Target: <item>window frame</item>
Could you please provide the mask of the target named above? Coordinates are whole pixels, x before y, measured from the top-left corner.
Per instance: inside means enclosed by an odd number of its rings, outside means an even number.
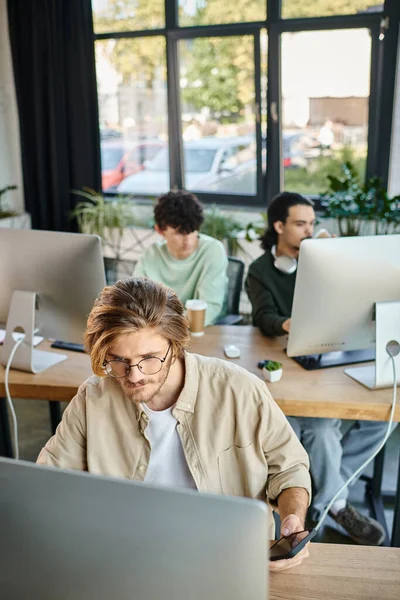
[[[257,105],[256,126],[257,192],[256,196],[195,192],[202,202],[247,209],[265,209],[276,194],[283,190],[283,172],[281,129],[281,34],[289,32],[366,28],[371,30],[371,60],[366,177],[380,175],[386,185],[388,180],[391,124],[394,96],[395,72],[400,14],[400,7],[395,5],[397,0],[385,0],[383,12],[291,19],[281,18],[281,0],[264,0],[267,5],[267,18],[263,21],[214,25],[178,26],[178,0],[164,0],[165,10],[165,28],[153,30],[93,33],[94,43],[98,40],[158,36],[164,36],[166,43],[168,138],[170,170],[170,188],[183,188],[184,176],[179,77],[179,61],[178,44],[180,40],[208,37],[253,35],[254,45],[255,100]],[[262,138],[260,114],[261,98],[261,75],[267,77],[267,171],[263,175],[261,163],[261,146]],[[267,73],[261,73],[260,37],[263,29],[267,31]],[[393,25],[386,33],[382,26],[388,16]],[[320,209],[320,196],[308,196],[316,201],[316,208]],[[140,198],[152,200],[155,196],[143,194]],[[378,37],[384,33],[383,43]],[[105,197],[114,195],[106,192]],[[393,61],[393,48],[396,56]]]

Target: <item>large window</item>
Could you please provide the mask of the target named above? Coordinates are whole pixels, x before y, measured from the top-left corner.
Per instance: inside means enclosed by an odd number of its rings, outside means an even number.
[[[168,137],[166,83],[165,40],[161,35],[148,38],[135,38],[99,40],[96,44],[96,61],[100,126],[102,170],[102,187],[105,192],[144,193],[158,192],[144,174],[146,167],[163,148],[167,147]],[[165,173],[169,188],[169,169],[167,163]]]
[[[226,0],[178,0],[179,4],[179,25],[185,26],[221,24],[239,23],[265,20],[266,16],[266,3],[261,0],[240,0],[236,2],[229,2]]]
[[[256,118],[254,110],[255,106],[254,41],[253,36],[227,36],[184,40],[179,42],[180,70],[181,115],[183,136],[185,185],[187,189],[197,191],[256,195],[256,137],[255,132]]]
[[[217,0],[92,0],[94,25],[101,139],[103,190],[108,193],[124,193],[148,199],[179,186],[197,193],[202,201],[263,207],[277,192],[286,189],[317,197],[327,189],[327,175],[335,174],[343,161],[352,160],[361,177],[374,175],[379,153],[377,138],[380,101],[382,20],[383,3],[375,0],[238,0],[234,3]]]
[[[373,12],[381,12],[383,9],[383,0],[282,0],[282,18],[315,17],[354,14]]]
[[[282,34],[282,135],[284,178],[284,189],[309,194],[318,194],[327,186],[327,174],[339,174],[341,163],[351,161],[356,167],[360,175],[364,178],[367,154],[371,43],[370,32],[364,29],[350,30],[316,31]]]
[[[95,33],[120,32],[163,28],[165,25],[165,15],[164,0],[92,0],[94,28]]]

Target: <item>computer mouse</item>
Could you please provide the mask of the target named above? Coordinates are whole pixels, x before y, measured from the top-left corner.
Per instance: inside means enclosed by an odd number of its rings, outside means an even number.
[[[224,351],[225,355],[229,358],[239,358],[241,353],[240,354],[240,349],[236,346],[232,344],[229,344],[224,346]]]

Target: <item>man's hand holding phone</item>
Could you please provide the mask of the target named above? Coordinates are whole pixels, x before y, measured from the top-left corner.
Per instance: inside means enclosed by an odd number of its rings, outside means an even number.
[[[294,514],[290,514],[283,519],[281,523],[281,538],[277,541],[271,543],[269,567],[270,571],[281,571],[295,567],[301,564],[302,561],[309,556],[309,542],[315,535],[315,530],[304,530],[303,525],[299,517]]]

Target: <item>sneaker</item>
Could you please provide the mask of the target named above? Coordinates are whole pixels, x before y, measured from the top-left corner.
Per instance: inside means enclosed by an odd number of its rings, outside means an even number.
[[[361,545],[380,546],[384,541],[386,536],[385,531],[381,524],[375,520],[358,512],[353,506],[347,504],[347,506],[339,511],[336,515],[329,513],[332,518],[345,529],[351,539]]]

